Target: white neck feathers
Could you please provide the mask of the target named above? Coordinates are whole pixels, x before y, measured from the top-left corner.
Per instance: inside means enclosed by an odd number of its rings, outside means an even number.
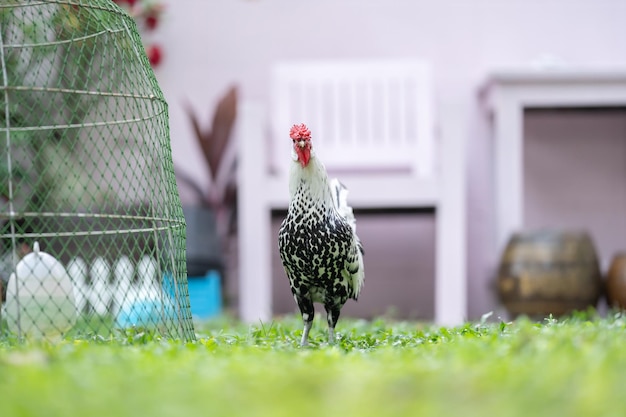
[[[333,202],[326,170],[322,162],[312,153],[309,163],[306,167],[302,167],[298,161],[293,162],[290,169],[290,184],[289,182],[290,196],[292,201],[299,196],[305,197],[305,195],[309,198],[316,204],[322,204],[329,208],[333,206]]]

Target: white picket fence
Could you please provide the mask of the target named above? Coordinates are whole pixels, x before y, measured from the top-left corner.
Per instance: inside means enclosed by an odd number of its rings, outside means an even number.
[[[168,294],[159,278],[158,266],[155,259],[146,255],[138,261],[135,266],[129,257],[124,256],[118,259],[112,264],[100,257],[94,259],[90,266],[82,258],[74,258],[65,266],[73,285],[76,310],[79,315],[89,311],[101,316],[109,314],[116,318],[117,324],[123,327],[131,325],[141,325],[153,322],[164,314],[170,315],[174,306],[174,294]]]

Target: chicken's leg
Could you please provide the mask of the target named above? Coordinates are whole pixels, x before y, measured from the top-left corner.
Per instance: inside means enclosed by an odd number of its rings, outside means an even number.
[[[295,297],[303,319],[304,325],[301,342],[301,346],[308,346],[308,338],[309,332],[311,328],[315,313],[313,302],[311,299],[306,296],[296,296]]]
[[[304,323],[304,327],[303,331],[300,345],[303,346],[307,346],[308,344],[308,336],[312,325],[312,321],[306,321],[305,319]]]
[[[335,332],[334,330],[340,314],[340,308],[334,307],[328,305],[324,305],[327,313],[328,331],[328,344],[335,344]]]

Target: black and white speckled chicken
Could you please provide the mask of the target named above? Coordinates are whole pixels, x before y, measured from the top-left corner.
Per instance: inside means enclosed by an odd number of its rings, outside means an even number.
[[[364,282],[363,248],[356,234],[356,225],[352,210],[347,204],[346,198],[347,190],[337,179],[329,180],[324,165],[316,156],[312,148],[310,130],[303,124],[292,126],[290,133],[295,155],[290,171],[290,202],[287,215],[282,223],[279,233],[279,253],[295,300],[302,315],[304,326],[301,345],[308,345],[308,336],[314,317],[314,302],[322,303],[327,313],[329,343],[334,343],[334,330],[342,307],[349,298],[357,300]]]

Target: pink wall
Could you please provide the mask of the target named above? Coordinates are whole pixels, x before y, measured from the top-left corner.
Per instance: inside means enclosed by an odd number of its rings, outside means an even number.
[[[493,236],[490,153],[490,138],[486,117],[478,106],[476,91],[491,69],[506,65],[524,65],[542,55],[554,55],[573,65],[626,65],[625,27],[626,2],[619,0],[465,0],[424,1],[420,0],[246,0],[171,0],[162,26],[155,37],[164,45],[164,62],[156,72],[170,106],[172,141],[175,163],[206,184],[206,171],[193,140],[181,103],[187,100],[199,111],[209,116],[216,99],[230,83],[238,83],[243,99],[267,100],[269,69],[274,62],[283,59],[417,57],[430,60],[434,68],[436,97],[439,105],[453,103],[464,112],[461,118],[466,124],[469,168],[468,172],[469,260],[469,297],[470,317],[476,317],[497,305],[488,288],[497,259]]]
[[[583,111],[577,110],[561,111],[545,110],[532,112],[525,117],[525,188],[524,193],[526,197],[524,225],[531,228],[556,227],[588,231],[593,238],[603,269],[607,270],[611,259],[617,251],[626,251],[626,158],[626,109],[608,111]]]

